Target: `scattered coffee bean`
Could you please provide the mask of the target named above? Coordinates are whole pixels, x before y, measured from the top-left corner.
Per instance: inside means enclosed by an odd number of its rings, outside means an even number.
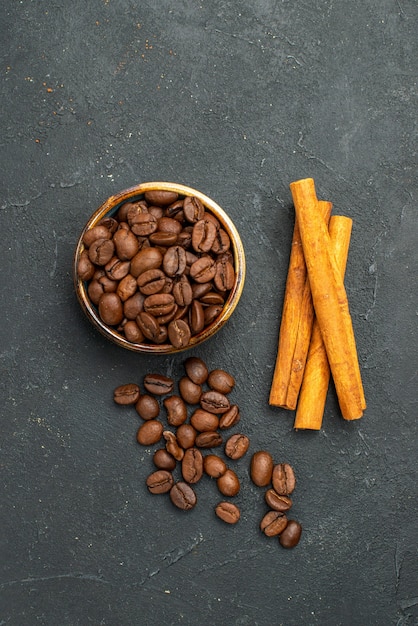
[[[174,480],[171,472],[164,470],[157,470],[147,477],[146,484],[149,491],[154,494],[161,494],[169,492],[172,487],[174,483]]]
[[[227,372],[221,369],[215,369],[209,373],[208,379],[207,381],[210,388],[223,394],[227,394],[231,392],[235,385],[235,380],[233,376]]]
[[[229,409],[221,416],[219,423],[219,428],[224,429],[228,429],[234,426],[239,422],[240,418],[240,413],[238,405],[231,405]]]
[[[197,500],[196,494],[192,488],[187,482],[179,481],[172,486],[169,493],[172,503],[178,508],[182,510],[189,510],[195,507]]]
[[[263,518],[260,524],[260,528],[266,536],[271,537],[279,535],[286,528],[288,521],[284,513],[279,511],[269,511]]]
[[[273,459],[270,453],[266,451],[259,451],[254,453],[251,460],[250,473],[251,478],[255,485],[262,487],[269,485],[271,481],[274,464]]]
[[[228,469],[226,464],[224,460],[217,455],[209,454],[204,457],[204,470],[206,474],[213,478],[218,478],[224,474]]]
[[[217,479],[217,486],[219,490],[223,495],[227,496],[232,497],[238,494],[240,490],[240,482],[236,473],[232,469],[227,469],[225,473]]]
[[[216,431],[207,431],[197,434],[195,441],[196,446],[200,448],[211,448],[220,446],[223,442],[222,436]]]
[[[280,495],[290,495],[293,491],[295,489],[296,481],[293,469],[289,464],[285,463],[281,463],[274,466],[272,474],[272,482],[274,490]]]
[[[156,450],[153,456],[153,461],[155,466],[159,469],[167,470],[172,472],[176,467],[176,460],[165,448],[161,448]]]
[[[202,390],[201,385],[194,383],[189,377],[185,376],[180,379],[179,384],[179,388],[180,394],[185,401],[189,404],[193,405],[198,403],[202,394]]]
[[[200,401],[201,407],[205,410],[211,413],[218,414],[223,414],[227,412],[230,407],[230,403],[227,397],[223,394],[217,391],[211,390],[212,391],[207,391],[201,394]]]
[[[137,441],[142,445],[152,445],[156,443],[161,439],[163,432],[163,427],[162,423],[157,420],[150,420],[145,422],[144,422],[138,430],[137,435]]]
[[[178,444],[185,450],[189,448],[194,446],[197,434],[197,431],[189,424],[186,423],[179,426],[176,431],[176,435]]]
[[[174,381],[169,377],[158,374],[147,374],[144,379],[144,385],[147,390],[155,395],[162,395],[171,393],[174,385]]]
[[[184,423],[187,419],[187,408],[185,403],[181,397],[176,395],[172,395],[164,399],[163,403],[167,411],[167,419],[168,423],[172,426],[179,426]]]
[[[291,508],[292,504],[292,500],[287,496],[278,494],[275,490],[271,488],[266,491],[265,496],[265,500],[268,506],[272,509],[277,511],[286,512]]]
[[[236,460],[242,458],[246,453],[250,445],[250,441],[248,437],[242,434],[234,434],[226,441],[225,448],[225,453],[230,459]]]
[[[223,501],[218,504],[215,509],[215,513],[220,519],[229,524],[235,524],[239,521],[240,517],[240,510],[237,505],[227,501]]]
[[[190,420],[191,425],[199,432],[211,431],[215,431],[219,426],[219,419],[217,416],[202,409],[198,408],[194,412],[191,417]]]
[[[147,420],[155,419],[159,415],[160,407],[158,402],[155,397],[148,394],[142,394],[139,398],[135,406],[136,411],[142,419]]]
[[[281,545],[285,548],[293,548],[299,543],[302,531],[302,527],[300,523],[294,520],[289,520],[286,527],[282,532],[279,537],[279,541]]]
[[[181,461],[184,455],[184,451],[178,443],[176,435],[170,431],[163,431],[163,435],[166,441],[166,449],[177,461]]]
[[[140,396],[140,389],[138,385],[134,384],[126,384],[118,387],[114,390],[113,398],[116,403],[120,405],[130,405],[135,404]]]
[[[190,357],[186,359],[184,366],[186,373],[190,380],[196,384],[201,385],[205,383],[208,377],[208,369],[206,365],[203,360],[197,357]]]
[[[182,468],[181,468],[183,479],[187,482],[193,484],[197,483],[202,477],[203,473],[203,457],[199,449],[193,447],[186,450],[183,457],[182,462]]]

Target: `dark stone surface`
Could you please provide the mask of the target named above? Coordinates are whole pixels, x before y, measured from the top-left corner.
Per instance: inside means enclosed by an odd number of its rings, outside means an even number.
[[[115,624],[354,625],[418,624],[417,529],[416,289],[417,261],[416,59],[418,6],[415,0],[282,0],[175,2],[4,0],[1,4],[1,286],[1,457],[0,622],[1,626]],[[126,352],[103,339],[83,316],[73,292],[71,263],[77,237],[92,211],[112,193],[149,179],[187,183],[214,198],[235,220],[247,252],[248,276],[241,303],[226,328],[197,351],[212,367],[223,367],[237,375],[234,396],[242,410],[241,430],[251,437],[250,453],[235,465],[244,485],[235,501],[242,507],[242,520],[232,528],[217,520],[212,509],[220,498],[212,481],[198,485],[198,505],[190,514],[175,510],[167,498],[149,495],[144,481],[151,468],[151,451],[135,444],[138,416],[113,404],[112,389],[125,382],[139,382],[149,370],[180,376],[184,356],[151,358]],[[344,423],[331,391],[321,433],[293,433],[293,414],[267,406],[294,220],[288,183],[312,175],[320,196],[334,201],[334,211],[355,219],[346,279],[368,404],[363,420]],[[287,551],[260,533],[257,526],[264,512],[263,492],[248,481],[249,454],[264,447],[278,460],[293,464],[298,478],[293,513],[305,528],[298,548]]]

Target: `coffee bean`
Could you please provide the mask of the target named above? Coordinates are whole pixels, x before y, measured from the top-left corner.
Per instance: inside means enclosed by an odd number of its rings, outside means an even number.
[[[234,284],[235,278],[235,273],[234,268],[231,262],[225,260],[221,260],[216,263],[216,272],[214,277],[214,281],[215,287],[222,293],[231,290]]]
[[[125,322],[123,326],[123,331],[127,340],[131,342],[141,344],[144,340],[144,336],[137,324],[134,320],[130,320]]]
[[[292,504],[292,500],[287,496],[278,494],[274,489],[271,488],[266,491],[265,496],[265,500],[268,506],[272,509],[277,511],[286,512],[291,508]]]
[[[130,230],[124,229],[120,229],[115,232],[113,238],[113,242],[115,246],[115,250],[118,258],[121,261],[130,261],[139,251],[139,243],[137,238],[134,233]]]
[[[204,470],[206,474],[213,478],[218,478],[224,474],[228,469],[226,464],[224,460],[217,455],[209,454],[204,457]]]
[[[144,385],[147,391],[156,395],[162,395],[171,393],[173,389],[174,385],[174,381],[169,377],[159,374],[147,374],[144,379]]]
[[[200,398],[200,403],[202,408],[207,411],[211,413],[218,414],[222,414],[227,412],[230,407],[230,403],[227,397],[223,394],[217,391],[210,390],[203,393]]]
[[[138,292],[132,296],[124,302],[123,306],[123,310],[124,316],[129,320],[135,320],[136,318],[143,309],[143,303],[145,298],[144,295]]]
[[[196,446],[200,448],[210,448],[217,447],[221,445],[223,441],[222,436],[216,431],[206,431],[201,433],[197,434],[195,441]]]
[[[202,256],[190,266],[190,276],[198,283],[207,283],[213,280],[216,274],[216,261],[209,256]]]
[[[163,427],[162,423],[157,420],[150,420],[144,422],[138,430],[137,435],[137,441],[142,445],[152,445],[156,443],[160,440],[163,433]]]
[[[157,268],[147,270],[139,275],[136,281],[141,293],[147,296],[152,295],[158,293],[162,290],[165,285],[166,277],[163,271]]]
[[[229,409],[221,417],[219,423],[219,427],[222,429],[228,429],[232,427],[238,423],[240,419],[240,414],[238,405],[231,405]]]
[[[190,420],[191,425],[199,432],[212,431],[216,431],[219,425],[219,420],[217,416],[202,409],[198,408],[194,412],[191,417]]]
[[[133,276],[137,278],[139,275],[147,270],[152,269],[158,268],[162,265],[163,255],[157,248],[149,247],[139,251],[133,258],[131,262],[131,266],[130,271]]]
[[[195,223],[192,233],[192,246],[197,253],[202,253],[210,251],[213,245],[216,235],[217,230],[215,224],[211,221],[202,219]]]
[[[204,361],[197,357],[190,357],[185,360],[184,366],[187,375],[196,385],[201,385],[205,383],[207,379],[208,375],[208,369]]]
[[[195,445],[195,441],[197,433],[195,429],[189,424],[186,423],[179,426],[176,431],[176,436],[178,444],[185,450]]]
[[[161,494],[169,492],[172,487],[174,483],[174,480],[171,472],[164,470],[157,470],[147,477],[146,484],[150,493],[157,494]]]
[[[242,434],[233,434],[227,441],[225,445],[225,453],[230,459],[236,460],[242,458],[246,453],[250,445],[250,441],[248,437]]]
[[[79,258],[77,266],[77,271],[79,279],[83,281],[88,281],[92,279],[96,268],[94,264],[90,260],[87,250],[83,250]]]
[[[266,536],[271,537],[279,535],[286,528],[288,521],[284,513],[279,511],[270,511],[262,518],[260,525],[261,530]]]
[[[178,442],[175,434],[170,431],[163,431],[163,435],[166,441],[166,448],[167,452],[173,456],[177,461],[181,461],[184,456],[184,450],[180,446]]]
[[[145,192],[145,200],[152,205],[163,206],[169,205],[175,202],[178,198],[178,194],[177,192],[161,190],[151,190]]]
[[[157,219],[151,212],[147,212],[136,214],[129,222],[130,226],[133,233],[138,236],[148,236],[153,233],[157,230]]]
[[[271,481],[274,464],[271,454],[265,451],[259,451],[254,453],[251,460],[250,473],[251,478],[255,485],[262,487],[269,485]]]
[[[174,347],[179,349],[184,348],[189,344],[191,336],[191,331],[189,326],[185,320],[181,319],[175,319],[169,323],[168,328],[168,337],[171,343]]]
[[[289,464],[285,463],[281,463],[274,466],[272,474],[272,482],[274,490],[280,495],[290,495],[294,490],[296,485],[296,481],[294,472],[292,468]]]
[[[178,385],[179,387],[180,394],[185,401],[189,404],[193,405],[198,403],[202,394],[202,390],[201,386],[195,383],[189,378],[186,376],[181,378]]]
[[[175,307],[175,303],[174,298],[172,294],[158,293],[146,297],[144,301],[144,311],[156,317],[166,315],[171,313]]]
[[[210,372],[208,377],[207,382],[210,388],[223,394],[227,394],[231,392],[235,385],[235,380],[233,376],[227,372],[221,369],[215,369]]]
[[[116,292],[122,302],[124,302],[134,295],[137,289],[137,283],[135,278],[131,274],[127,274],[126,276],[119,281]]]
[[[299,543],[302,531],[302,527],[300,523],[294,520],[289,520],[286,527],[282,532],[279,537],[279,541],[281,545],[285,548],[293,548]]]
[[[140,389],[138,385],[134,384],[126,384],[118,387],[114,390],[113,395],[114,400],[117,404],[122,405],[130,405],[135,404],[140,396]]]
[[[105,269],[106,274],[111,280],[118,281],[122,280],[129,272],[130,266],[130,262],[121,260],[117,257],[113,257],[106,265],[104,269]]]
[[[186,197],[184,200],[183,207],[184,215],[188,222],[195,223],[202,219],[205,213],[205,209],[203,204],[199,198],[195,197]]]
[[[186,252],[182,246],[171,246],[166,252],[164,256],[163,263],[163,267],[166,274],[171,277],[183,275],[186,267]]]
[[[99,224],[87,230],[83,236],[83,243],[88,249],[95,241],[105,239],[110,239],[112,234],[110,230],[103,224]]]
[[[235,524],[239,521],[240,517],[240,510],[237,505],[227,501],[224,501],[217,504],[215,511],[216,515],[223,521],[229,524]]]
[[[135,408],[140,417],[145,420],[149,420],[154,419],[158,416],[160,411],[160,407],[158,402],[155,397],[148,394],[142,394],[136,403]]]
[[[98,305],[99,316],[104,323],[113,326],[120,324],[123,318],[123,311],[122,302],[119,296],[115,293],[103,293],[100,297]]]
[[[193,447],[186,450],[183,457],[182,462],[182,475],[184,480],[189,483],[194,484],[198,482],[201,478],[203,474],[203,458],[201,453],[199,449]]]
[[[174,283],[172,294],[176,302],[179,306],[189,306],[193,299],[193,295],[191,286],[187,276],[183,275]]]
[[[88,252],[90,261],[94,264],[98,266],[104,266],[110,261],[114,254],[115,250],[115,246],[112,239],[105,238],[107,239],[101,238],[94,241],[89,248]]]
[[[240,490],[240,482],[236,473],[232,469],[227,469],[225,473],[217,479],[217,486],[219,490],[223,495],[227,496],[232,497],[238,494]]]
[[[185,403],[181,397],[176,395],[172,395],[164,399],[163,404],[167,411],[167,419],[168,423],[172,426],[179,426],[185,422],[187,418],[187,408]]]
[[[136,319],[136,323],[145,337],[157,344],[160,336],[160,325],[154,316],[149,313],[143,311],[138,314]]]
[[[197,502],[197,498],[195,493],[191,486],[187,482],[179,481],[172,486],[169,493],[172,503],[178,508],[182,510],[189,510],[195,507]]]
[[[212,323],[220,314],[224,306],[220,305],[208,305],[204,310],[204,326],[208,326],[212,324]]]
[[[156,450],[153,456],[153,460],[154,464],[157,468],[165,470],[172,471],[176,468],[176,460],[165,448],[161,448]]]
[[[221,228],[218,228],[214,242],[212,246],[212,251],[219,255],[229,250],[231,242],[229,236],[225,230]]]
[[[204,310],[202,304],[197,300],[193,300],[190,307],[189,312],[189,323],[192,334],[195,335],[199,333],[204,329],[205,323]]]

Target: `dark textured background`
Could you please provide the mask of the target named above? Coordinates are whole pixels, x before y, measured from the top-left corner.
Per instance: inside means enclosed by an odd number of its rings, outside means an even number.
[[[224,0],[136,2],[127,0],[1,0],[1,283],[1,461],[0,626],[52,625],[221,624],[250,625],[414,625],[418,624],[417,506],[416,286],[417,268],[417,0],[256,0],[245,3]],[[143,482],[151,467],[151,452],[135,444],[138,416],[113,404],[112,389],[121,383],[140,380],[148,370],[181,375],[183,356],[155,358],[128,353],[104,340],[83,316],[74,295],[70,265],[77,237],[92,212],[110,195],[140,181],[167,180],[191,185],[216,200],[236,222],[245,247],[249,272],[240,305],[225,329],[194,353],[214,367],[223,367],[236,374],[235,398],[242,410],[241,430],[252,437],[251,451],[265,448],[294,466],[298,479],[293,511],[304,527],[302,542],[291,552],[261,535],[257,525],[264,510],[263,493],[248,481],[248,457],[236,464],[244,485],[236,501],[242,506],[243,520],[232,529],[215,518],[212,509],[219,496],[209,480],[198,486],[199,506],[188,515],[174,509],[167,499],[148,495]],[[293,433],[293,414],[268,406],[293,223],[289,182],[312,175],[320,197],[334,201],[334,212],[352,216],[354,224],[346,281],[368,403],[363,420],[344,423],[331,392],[321,433]]]

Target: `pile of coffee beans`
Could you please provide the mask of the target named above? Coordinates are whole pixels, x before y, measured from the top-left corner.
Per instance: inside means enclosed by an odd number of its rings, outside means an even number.
[[[196,357],[190,357],[184,361],[185,375],[176,384],[172,378],[159,374],[148,374],[144,377],[142,390],[138,384],[121,385],[114,390],[114,401],[120,405],[133,405],[143,422],[137,432],[137,443],[146,446],[153,446],[162,443],[153,454],[154,471],[147,477],[146,486],[151,494],[168,493],[172,503],[181,510],[189,510],[195,507],[197,500],[195,487],[205,474],[214,479],[221,495],[232,499],[240,490],[240,481],[236,472],[228,466],[228,461],[235,461],[245,456],[250,444],[249,438],[240,432],[225,437],[225,431],[237,425],[240,420],[240,411],[238,405],[231,402],[229,395],[235,386],[235,378],[223,369],[209,370],[204,361]],[[238,506],[228,501],[220,501],[215,509],[216,516],[230,524],[236,523],[241,516]],[[173,475],[178,466],[181,478],[177,481]],[[216,455],[212,449],[220,449]],[[164,416],[167,428],[163,422]]]
[[[286,548],[294,548],[299,542],[302,530],[301,524],[295,520],[289,520],[286,515],[292,506],[292,501],[290,497],[296,487],[296,480],[293,468],[288,463],[281,463],[275,464],[270,453],[266,451],[258,451],[251,457],[250,474],[253,483],[259,487],[266,488],[265,495],[265,501],[269,509],[263,517],[260,523],[260,529],[268,537],[279,537],[280,544]]]
[[[250,446],[250,439],[241,432],[225,435],[225,431],[237,426],[241,419],[239,406],[231,401],[230,394],[235,386],[235,379],[230,373],[218,368],[210,371],[204,361],[197,357],[189,357],[184,362],[184,374],[177,383],[170,377],[155,373],[146,374],[141,387],[135,383],[121,385],[114,390],[113,399],[119,405],[133,406],[142,421],[136,436],[137,442],[144,446],[156,446],[152,459],[155,468],[146,479],[146,485],[150,494],[168,494],[173,505],[184,511],[192,509],[197,505],[196,485],[205,475],[215,480],[219,492],[224,498],[215,507],[216,516],[228,524],[237,524],[241,514],[239,507],[230,500],[240,492],[241,483],[236,471],[229,466],[245,456]],[[272,456],[268,452],[260,451],[251,455],[250,476],[255,485],[268,488],[265,494],[265,500],[269,508],[260,525],[261,531],[267,536],[279,536],[280,545],[288,548],[296,546],[300,539],[301,525],[294,520],[288,520],[286,514],[293,504],[289,496],[294,490],[296,482],[293,470],[287,463],[274,464]]]
[[[88,283],[87,292],[103,323],[117,330],[131,343],[170,344],[178,350],[188,345],[192,336],[196,335],[210,325],[220,314],[235,282],[235,270],[230,238],[218,220],[197,197],[182,197],[172,191],[148,191],[140,199],[123,203],[113,217],[106,217],[86,232],[83,238],[84,248],[80,255],[77,267],[78,278]]]

